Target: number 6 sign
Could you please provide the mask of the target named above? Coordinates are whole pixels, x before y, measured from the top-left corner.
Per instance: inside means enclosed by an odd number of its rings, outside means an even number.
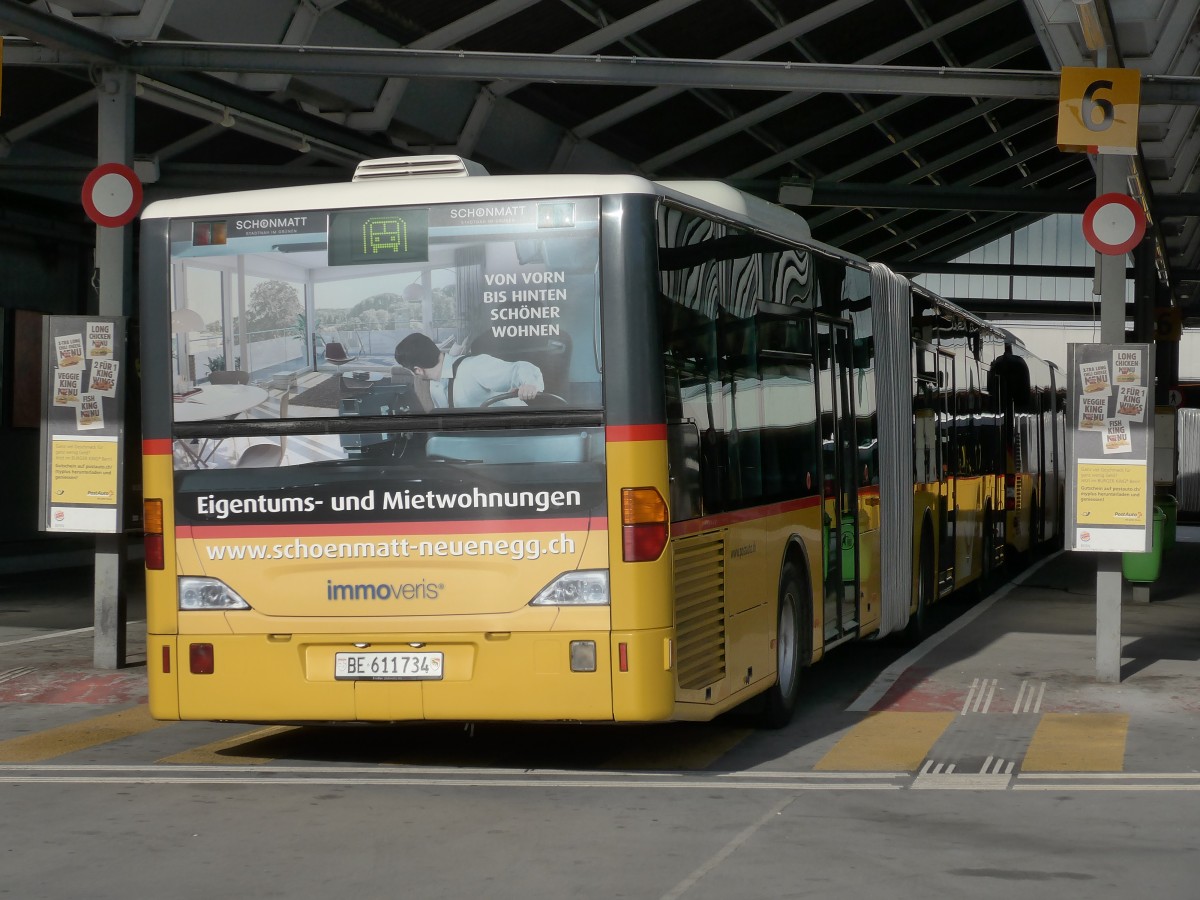
[[[1128,69],[1067,67],[1061,71],[1057,143],[1060,150],[1131,155],[1136,152],[1140,88],[1140,71]]]

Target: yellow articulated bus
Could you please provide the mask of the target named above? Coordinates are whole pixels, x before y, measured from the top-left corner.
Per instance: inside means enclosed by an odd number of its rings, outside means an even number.
[[[159,201],[143,213],[141,310],[150,708],[155,718],[270,722],[464,720],[631,722],[708,719],[756,697],[764,725],[784,725],[795,706],[803,669],[841,641],[923,629],[928,605],[1056,532],[1061,409],[1053,372],[1007,335],[890,272],[814,242],[802,217],[717,183],[653,182],[633,176],[489,176],[454,156],[368,161],[350,182]]]

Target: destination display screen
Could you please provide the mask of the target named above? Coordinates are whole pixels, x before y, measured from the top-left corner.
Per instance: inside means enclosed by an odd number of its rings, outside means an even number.
[[[428,260],[429,209],[361,209],[329,213],[328,241],[329,265],[334,266],[376,264],[392,262],[419,262]]]

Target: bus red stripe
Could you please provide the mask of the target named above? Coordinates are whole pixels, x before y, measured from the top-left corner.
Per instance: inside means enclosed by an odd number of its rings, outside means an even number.
[[[606,426],[606,442],[661,441],[666,440],[666,426],[662,424],[644,424],[642,425],[612,425]]]
[[[361,523],[230,525],[181,525],[176,527],[176,537],[180,539],[292,537],[320,537],[331,538],[361,536],[389,536],[401,534],[437,534],[532,533],[556,531],[581,531],[606,529],[609,523],[606,516],[591,519],[577,518],[534,520],[499,520],[440,522],[434,521],[402,523],[391,522]]]
[[[172,452],[172,439],[144,439],[142,442],[142,451],[143,455],[170,455]]]
[[[697,533],[714,528],[752,521],[797,510],[819,506],[822,498],[816,495],[796,500],[772,504],[724,513],[671,524],[671,536],[680,536]]]

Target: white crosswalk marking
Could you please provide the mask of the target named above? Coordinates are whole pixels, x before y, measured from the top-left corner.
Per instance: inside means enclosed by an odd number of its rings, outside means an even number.
[[[1046,682],[1040,682],[1035,694],[1035,687],[1027,680],[1023,680],[1013,709],[1013,714],[1030,713],[1039,713],[1046,688]]]
[[[986,714],[990,708],[998,683],[998,679],[981,679],[975,678],[972,682],[971,686],[961,711],[959,715],[965,715],[969,712]]]
[[[1006,761],[1002,758],[995,758],[989,755],[985,760],[980,769],[980,774],[989,774],[996,775],[1003,774],[1007,775],[1012,773],[1015,765],[1015,761]]]

